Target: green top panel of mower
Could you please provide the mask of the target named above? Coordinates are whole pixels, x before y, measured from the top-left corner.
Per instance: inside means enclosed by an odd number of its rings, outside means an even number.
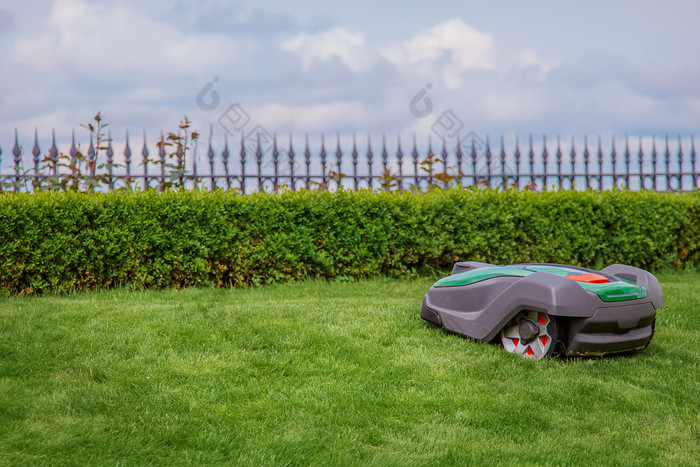
[[[624,301],[642,298],[646,296],[645,288],[633,282],[627,280],[590,270],[565,266],[528,264],[529,265],[499,266],[493,266],[483,267],[469,271],[460,272],[444,278],[435,283],[434,287],[462,286],[497,277],[524,277],[537,272],[542,272],[568,278],[576,282],[583,288],[598,295],[604,302],[611,302]]]

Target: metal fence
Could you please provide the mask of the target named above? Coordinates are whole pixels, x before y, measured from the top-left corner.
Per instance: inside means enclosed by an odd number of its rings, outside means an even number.
[[[0,191],[31,191],[51,189],[72,189],[104,191],[118,189],[138,190],[179,188],[220,189],[248,193],[258,191],[277,192],[286,190],[311,189],[337,190],[341,185],[346,189],[395,190],[418,190],[455,185],[498,188],[503,187],[537,190],[550,189],[583,189],[606,190],[614,187],[633,190],[693,191],[700,187],[700,176],[693,136],[673,138],[609,138],[604,145],[602,138],[563,139],[503,137],[495,144],[473,133],[459,139],[432,141],[429,136],[420,149],[415,135],[411,138],[397,137],[388,143],[386,137],[335,137],[329,143],[323,135],[311,142],[307,134],[299,143],[291,136],[282,141],[275,136],[261,138],[260,134],[239,135],[235,142],[224,138],[217,150],[211,134],[207,143],[199,139],[190,147],[168,154],[165,149],[163,134],[150,147],[145,133],[136,146],[142,148],[135,154],[128,132],[121,146],[109,137],[103,147],[95,147],[91,139],[88,151],[82,152],[73,135],[67,152],[59,151],[54,131],[43,153],[36,131],[29,154],[24,150],[16,131],[10,159],[0,148]]]

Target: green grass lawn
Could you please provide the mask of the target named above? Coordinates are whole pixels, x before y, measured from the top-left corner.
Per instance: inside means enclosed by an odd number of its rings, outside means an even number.
[[[697,465],[700,458],[700,378],[698,367],[700,340],[700,274],[661,274],[666,303],[657,317],[657,334],[648,349],[633,356],[593,359],[531,361],[498,348],[449,334],[420,320],[419,305],[432,280],[337,283],[311,282],[246,290],[112,291],[90,294],[0,299],[0,465],[75,464],[141,465],[145,464],[340,465],[357,464],[390,465],[497,464],[520,465]]]

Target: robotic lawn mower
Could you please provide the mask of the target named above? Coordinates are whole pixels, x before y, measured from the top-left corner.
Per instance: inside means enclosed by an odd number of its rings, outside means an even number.
[[[499,341],[507,351],[535,359],[540,359],[557,353],[567,356],[592,356],[645,349],[654,334],[656,312],[664,303],[663,293],[657,280],[652,274],[634,267],[616,264],[598,271],[578,267],[555,264],[519,264],[504,266],[475,262],[459,262],[454,265],[451,275],[436,282],[425,295],[420,314],[423,319],[452,332],[486,342]]]

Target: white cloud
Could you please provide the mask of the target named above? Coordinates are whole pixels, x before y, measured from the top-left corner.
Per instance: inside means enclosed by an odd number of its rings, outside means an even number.
[[[440,75],[449,89],[458,89],[462,83],[462,74],[467,71],[492,70],[496,67],[496,50],[494,38],[477,30],[466,24],[461,20],[455,18],[430,28],[409,40],[397,45],[386,47],[383,51],[384,57],[401,69],[407,72],[417,73],[428,77],[436,73]]]
[[[302,61],[305,71],[309,71],[315,61],[326,62],[335,57],[339,59],[351,70],[356,73],[361,73],[370,69],[377,62],[377,56],[371,49],[366,46],[364,36],[360,33],[353,32],[340,28],[332,28],[317,34],[300,34],[282,43],[282,49],[297,54]]]
[[[41,33],[36,36],[24,36],[17,40],[13,56],[17,63],[29,65],[43,71],[62,69],[89,75],[103,77],[117,74],[119,80],[127,80],[136,76],[159,74],[164,77],[171,73],[191,74],[193,69],[210,68],[215,64],[219,65],[231,63],[238,51],[238,44],[230,36],[198,33],[187,35],[167,24],[149,18],[144,13],[125,3],[93,3],[82,0],[56,0]]]
[[[524,81],[539,81],[543,80],[552,68],[552,65],[541,59],[536,52],[529,50],[517,53],[504,67],[502,76],[505,80],[513,82]]]
[[[324,12],[339,9],[335,4],[313,9],[321,19],[296,14],[305,6],[261,6],[249,0],[234,3],[211,0],[201,3],[175,2],[171,12],[161,2],[68,0],[24,0],[0,11],[0,29],[11,15],[16,26],[0,35],[0,57],[5,65],[0,78],[0,141],[5,149],[8,132],[19,125],[20,133],[56,127],[58,134],[84,121],[100,109],[118,131],[148,127],[149,137],[161,128],[172,128],[185,113],[205,129],[231,104],[238,101],[269,132],[390,132],[417,130],[419,139],[431,133],[431,126],[442,113],[451,109],[464,123],[465,130],[483,132],[546,131],[662,131],[696,131],[700,110],[700,70],[691,60],[673,59],[666,66],[652,64],[645,48],[641,55],[614,44],[601,50],[600,40],[559,33],[561,43],[549,45],[539,26],[519,26],[519,30],[497,26],[476,28],[458,17],[437,23],[444,13],[422,18],[418,28],[414,10],[404,12],[407,23],[377,31],[377,19],[330,17]],[[221,102],[215,111],[196,107],[195,96],[210,81]],[[431,114],[421,119],[409,111],[409,101],[424,90],[433,107]],[[678,57],[692,43],[667,33],[666,38]],[[632,29],[624,35],[629,43],[645,38],[647,29]],[[584,23],[563,18],[558,30]],[[381,8],[390,9],[390,3],[378,1]],[[609,32],[601,22],[601,38]],[[532,9],[512,6],[519,12]]]
[[[346,127],[351,127],[359,130],[366,128],[372,117],[371,109],[367,108],[363,103],[355,101],[341,101],[324,104],[305,105],[265,104],[251,109],[251,114],[264,123],[266,128],[286,128],[296,132],[320,132],[330,129],[340,129]]]
[[[491,36],[481,33],[458,19],[453,19],[429,29],[424,33],[419,35],[404,44],[411,63],[417,63],[435,61],[439,59],[443,53],[449,52],[452,56],[450,61],[458,70],[483,69],[492,69],[494,65],[493,61],[494,41]]]

